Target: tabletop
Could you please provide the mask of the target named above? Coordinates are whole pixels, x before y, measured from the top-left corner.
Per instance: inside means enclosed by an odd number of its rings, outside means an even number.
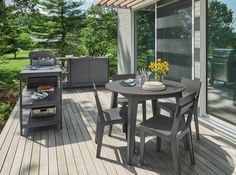
[[[164,90],[156,91],[144,90],[140,87],[137,86],[137,85],[133,87],[129,87],[121,85],[121,81],[123,80],[118,80],[120,81],[115,81],[107,83],[105,87],[106,87],[106,89],[125,95],[137,95],[141,96],[160,95],[164,95],[162,94],[169,95],[174,94],[182,92],[185,88],[181,83],[173,81],[168,80],[164,80],[163,83],[166,87]]]

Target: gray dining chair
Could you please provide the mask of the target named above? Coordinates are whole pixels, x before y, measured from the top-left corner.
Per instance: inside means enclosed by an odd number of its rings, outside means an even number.
[[[94,92],[97,108],[98,112],[97,119],[96,128],[95,143],[97,144],[97,148],[96,157],[98,158],[100,157],[102,142],[104,131],[105,126],[107,126],[115,124],[122,124],[126,122],[127,114],[127,107],[112,108],[110,109],[103,110],[101,105],[96,87],[95,83],[93,83]]]
[[[183,91],[182,96],[186,96],[188,94],[192,93],[196,93],[196,98],[194,106],[194,108],[193,112],[195,125],[196,133],[196,137],[199,141],[200,137],[199,128],[198,116],[198,112],[197,112],[199,96],[201,87],[201,83],[199,79],[191,80],[193,79],[183,78],[185,77],[181,78],[181,83],[185,86],[185,90]],[[174,116],[173,115],[176,109],[177,105],[176,103],[166,102],[158,102],[158,111],[160,112],[161,108],[170,113],[170,116]]]
[[[135,79],[136,75],[134,74],[117,74],[112,77],[112,81],[125,80],[131,78]],[[128,105],[128,99],[126,97],[122,96],[121,97],[117,97],[117,104],[121,105],[123,107],[127,107]],[[146,119],[146,101],[141,101],[138,103],[142,104],[142,111],[143,121],[147,120]],[[125,123],[123,127],[123,132],[126,132],[127,130],[127,123]],[[111,136],[112,130],[112,126],[111,124],[109,131],[109,136]],[[114,93],[113,91],[112,93]]]
[[[185,137],[187,138],[187,142],[190,150],[190,156],[191,164],[194,165],[195,161],[193,147],[191,127],[192,114],[195,102],[196,97],[196,93],[192,93],[192,94],[186,96],[180,99],[177,103],[177,107],[173,116],[171,116],[175,119],[173,120],[169,117],[164,116],[160,114],[145,121],[140,124],[140,164],[144,164],[145,137],[146,133],[150,133],[157,136],[156,148],[158,153],[161,149],[161,140],[164,139],[170,142],[171,143],[171,147],[175,174],[180,175],[181,173],[179,165],[179,159],[178,144],[179,140]],[[187,120],[183,120],[185,117],[186,112],[188,114],[187,116]]]

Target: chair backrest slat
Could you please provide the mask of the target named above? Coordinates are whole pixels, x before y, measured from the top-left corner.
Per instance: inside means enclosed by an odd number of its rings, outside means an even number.
[[[172,127],[172,131],[171,131],[173,135],[175,135],[181,130],[179,129],[184,129],[190,126],[190,125],[192,118],[192,113],[193,113],[196,96],[196,93],[192,93],[182,98],[177,102],[177,106],[176,111],[174,117],[174,122]],[[187,119],[185,123],[182,123],[185,121],[184,116],[185,118],[185,114],[188,114]]]
[[[194,79],[194,80],[182,77],[181,79],[181,83],[185,86],[185,92],[189,93],[193,93],[196,92],[195,102],[194,107],[194,111],[196,111],[198,106],[198,101],[200,93],[201,85],[202,84],[200,80],[198,79]]]
[[[181,79],[181,83],[185,86],[185,90],[184,91],[188,93],[199,92],[201,85],[201,83],[199,79],[194,79],[194,80],[182,77]]]
[[[93,86],[95,98],[98,112],[98,118],[100,121],[104,121],[105,119],[104,118],[103,111],[100,100],[98,94],[97,89],[95,83],[93,83]]]
[[[180,115],[186,114],[189,110],[189,108],[190,110],[193,105],[194,107],[194,101],[191,102],[187,104],[182,107],[181,106]]]
[[[135,78],[137,76],[134,74],[116,74],[118,75],[114,75],[112,78],[112,81],[123,80],[131,78]]]

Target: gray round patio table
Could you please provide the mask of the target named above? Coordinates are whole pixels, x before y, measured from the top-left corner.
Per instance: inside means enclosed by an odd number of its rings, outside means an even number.
[[[165,80],[164,80],[163,84],[167,87],[163,90],[159,91],[150,91],[144,90],[140,87],[136,86],[132,87],[129,87],[121,85],[121,80],[117,81],[115,81],[107,83],[105,87],[109,90],[112,91],[111,108],[117,107],[117,99],[118,93],[122,94],[124,96],[128,99],[128,118],[127,123],[128,125],[127,130],[128,134],[127,141],[127,163],[131,165],[132,163],[135,144],[135,136],[136,124],[137,112],[138,102],[140,101],[151,100],[152,104],[153,116],[156,116],[157,112],[157,99],[175,97],[177,101],[179,99],[182,97],[182,92],[185,88],[184,87],[181,83],[173,81]]]

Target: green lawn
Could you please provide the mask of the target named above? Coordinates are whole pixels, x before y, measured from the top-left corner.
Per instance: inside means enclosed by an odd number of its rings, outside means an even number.
[[[14,54],[8,54],[3,56],[0,60],[0,132],[9,116],[15,104],[18,99],[19,87],[19,81],[18,76],[19,78],[19,73],[25,66],[29,64],[29,60],[28,55],[29,51],[20,51],[20,52],[14,60]]]
[[[20,51],[20,53],[18,54],[16,59],[15,60],[13,54],[9,54],[4,56],[5,57],[0,60],[0,69],[1,73],[3,70],[4,72],[7,71],[18,71],[22,70],[25,66],[29,64],[29,60],[28,55],[29,51]]]

